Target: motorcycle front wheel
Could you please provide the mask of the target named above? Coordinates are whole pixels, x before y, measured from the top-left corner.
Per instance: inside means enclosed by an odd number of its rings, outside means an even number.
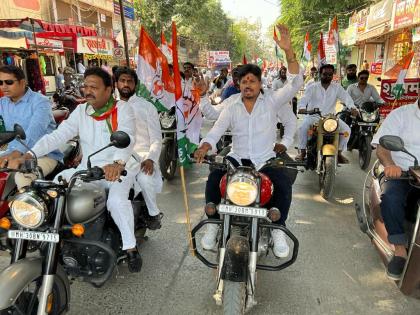
[[[370,136],[364,136],[366,137],[362,137],[361,142],[359,148],[359,165],[362,170],[366,170],[369,167],[372,153],[372,149],[371,145],[372,137]]]
[[[235,282],[227,280],[224,280],[223,287],[223,315],[240,315],[245,314],[246,298],[246,283],[242,282]]]
[[[170,141],[171,142],[165,142],[162,144],[162,148],[161,153],[159,159],[159,164],[161,171],[163,177],[167,180],[172,180],[175,176],[175,174],[177,166],[177,161],[176,159],[174,160],[172,155],[174,142]]]
[[[20,294],[17,298],[14,304],[9,308],[5,310],[0,310],[0,315],[19,315],[23,314],[28,315],[33,315],[37,314],[38,306],[38,294],[40,289],[42,285],[42,276],[40,276],[27,285],[27,286]],[[68,308],[69,301],[69,297],[66,291],[66,286],[60,277],[56,276],[54,282],[52,292],[52,305],[48,314],[56,315],[57,314],[64,314]]]
[[[331,197],[334,189],[335,175],[335,156],[326,156],[322,162],[323,163],[323,167],[321,167],[321,172],[319,175],[319,177],[320,193],[323,198],[327,200]]]

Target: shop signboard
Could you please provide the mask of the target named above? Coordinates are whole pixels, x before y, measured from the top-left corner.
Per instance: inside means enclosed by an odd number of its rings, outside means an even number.
[[[210,51],[208,52],[207,63],[208,67],[213,67],[223,65],[229,65],[231,62],[230,58],[229,51]]]
[[[135,18],[135,13],[134,9],[133,0],[123,0],[123,6],[124,16],[129,19],[134,20]],[[120,15],[121,13],[119,2],[119,0],[114,0],[113,2],[114,8],[114,12],[116,15]]]
[[[37,45],[38,49],[42,49],[59,52],[64,52],[64,46],[62,41],[58,40],[43,38],[37,38]],[[35,49],[35,44],[33,39],[27,39],[28,43],[28,48],[33,49]]]
[[[383,63],[381,62],[375,62],[371,63],[370,69],[370,73],[372,74],[381,75],[382,73],[382,67]]]
[[[390,21],[392,16],[393,0],[384,0],[370,7],[369,13],[367,21],[367,26],[369,30],[375,27],[383,24]]]
[[[114,44],[112,40],[104,38],[98,37],[79,37],[77,40],[77,53],[90,54],[96,54],[112,56],[113,52]]]
[[[357,33],[359,34],[365,32],[366,30],[367,19],[369,11],[368,9],[364,9],[360,11],[359,11],[357,15]]]
[[[417,42],[420,41],[420,26],[415,28],[414,28],[412,32],[412,40],[413,42]]]
[[[409,26],[413,24],[414,22],[415,11],[420,9],[419,8],[420,4],[420,0],[398,0],[396,1],[395,10],[395,15],[394,19],[393,28],[396,29]]]
[[[385,105],[380,108],[382,117],[386,117],[391,110],[403,105],[414,103],[418,99],[418,95],[420,82],[420,78],[410,78],[404,80],[404,93],[400,100],[395,100],[395,97],[391,94],[392,89],[396,83],[397,79],[383,79],[381,82],[381,91],[380,95],[385,102]]]

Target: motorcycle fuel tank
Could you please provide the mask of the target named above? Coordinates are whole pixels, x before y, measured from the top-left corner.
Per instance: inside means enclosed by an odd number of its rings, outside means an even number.
[[[97,218],[105,211],[107,196],[105,189],[96,183],[77,182],[74,186],[68,196],[66,211],[67,220],[72,224],[81,223],[87,223]]]

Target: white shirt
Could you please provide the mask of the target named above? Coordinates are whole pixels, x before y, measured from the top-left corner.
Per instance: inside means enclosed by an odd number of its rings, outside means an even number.
[[[355,84],[351,84],[347,89],[347,93],[351,96],[354,102],[357,106],[361,106],[363,103],[368,102],[373,100],[374,102],[382,104],[384,103],[384,101],[379,95],[376,89],[373,85],[369,84],[366,85],[364,92],[362,92],[358,85],[360,84],[356,83]]]
[[[84,65],[80,62],[78,63],[77,64],[78,73],[83,74],[84,74],[86,69]]]
[[[280,142],[288,148],[293,143],[294,137],[297,127],[297,119],[287,101],[280,107],[280,108],[277,114],[278,121],[283,124],[284,128],[284,134]],[[201,101],[200,106],[201,111],[206,119],[211,120],[217,120],[219,117],[222,110],[230,104],[236,102],[241,102],[241,94],[240,93],[231,96],[221,103],[217,105],[211,105],[211,103],[207,101]]]
[[[341,85],[333,82],[332,81],[326,90],[321,84],[321,82],[315,82],[306,88],[303,96],[300,100],[298,105],[298,109],[303,109],[312,110],[318,107],[323,115],[336,112],[336,103],[338,98],[342,102],[349,108],[356,108],[352,99],[348,93],[344,89]]]
[[[56,130],[51,133],[44,136],[36,143],[32,149],[38,157],[44,156],[50,152],[59,148],[70,139],[79,136],[83,157],[81,163],[78,168],[83,169],[87,169],[87,164],[88,156],[98,150],[104,147],[110,143],[110,132],[106,120],[99,121],[95,120],[86,113],[86,108],[92,108],[86,103],[80,105],[70,114],[69,118],[61,123]],[[101,167],[105,165],[110,164],[117,160],[128,161],[132,153],[135,142],[135,136],[136,132],[135,119],[131,107],[127,106],[119,107],[117,113],[118,125],[118,129],[127,133],[130,137],[130,145],[124,149],[120,149],[113,147],[108,148],[92,157],[91,162],[92,166],[97,166]]]
[[[277,78],[273,81],[272,88],[275,91],[284,87],[287,83],[287,79],[283,82],[281,79]]]
[[[404,142],[406,150],[416,156],[419,161],[420,159],[420,110],[418,106],[418,100],[416,103],[402,106],[392,111],[383,122],[378,131],[373,138],[372,145],[376,147],[379,143],[380,136],[388,135],[393,135],[401,137]],[[401,152],[391,152],[391,156],[396,165],[400,167],[404,170],[408,170],[409,167],[414,165],[414,159],[405,153]]]
[[[283,107],[288,106],[287,103],[295,94],[303,84],[303,76],[300,74],[293,79],[289,86],[275,92],[266,90],[264,94],[260,93],[251,113],[248,113],[240,97],[232,98],[236,101],[230,101],[222,111],[218,120],[201,143],[208,142],[214,149],[217,142],[227,129],[230,129],[232,134],[232,149],[229,155],[238,160],[243,159],[250,159],[256,166],[261,165],[269,159],[275,157],[275,153],[273,150],[277,135],[277,114]]]
[[[159,117],[155,106],[143,98],[133,95],[127,102],[122,100],[119,101],[117,106],[120,108],[125,106],[130,105],[134,113],[136,125],[136,142],[134,148],[134,152],[138,154],[142,161],[149,159],[153,161],[157,168],[159,164],[159,158],[162,146],[162,135]]]

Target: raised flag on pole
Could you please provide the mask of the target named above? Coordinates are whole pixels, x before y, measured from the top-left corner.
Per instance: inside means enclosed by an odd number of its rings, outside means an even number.
[[[335,16],[331,24],[330,29],[328,33],[328,39],[327,41],[328,45],[334,45],[336,49],[337,54],[338,56],[339,48],[339,34],[338,25],[337,16]]]
[[[175,22],[172,22],[172,34],[173,56],[175,90],[177,125],[178,156],[180,165],[186,167],[191,165],[189,155],[195,151],[199,143],[199,138],[202,122],[202,115],[199,106],[200,96],[199,91],[194,89],[189,82],[184,82],[184,89],[182,86],[178,60],[177,43],[177,34]]]
[[[326,64],[326,60],[325,47],[323,38],[323,34],[321,31],[320,35],[320,39],[318,45],[317,58],[318,56],[318,68],[322,67],[321,66]]]
[[[404,81],[414,55],[414,51],[411,51],[406,55],[393,67],[385,73],[385,77],[386,76],[393,78],[397,78],[397,81],[391,91],[392,95],[394,95],[395,99],[397,100],[401,98],[405,91],[404,88]]]
[[[158,111],[166,111],[175,105],[175,86],[174,81],[170,75],[169,71],[168,62],[164,55],[155,44],[142,26],[140,31],[138,64],[137,73],[139,79],[139,83],[137,87],[136,94],[144,98],[150,102],[156,107]]]
[[[310,61],[311,57],[312,46],[309,39],[309,32],[307,32],[305,36],[304,46],[303,55],[303,56],[306,61]]]
[[[172,53],[172,46],[169,44],[168,44],[164,35],[163,31],[161,31],[161,44],[160,48],[163,53],[167,59],[169,63],[172,63],[172,58],[173,60]]]

